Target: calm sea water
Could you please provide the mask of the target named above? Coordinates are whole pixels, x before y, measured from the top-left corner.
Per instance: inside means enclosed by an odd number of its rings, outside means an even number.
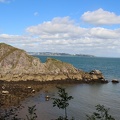
[[[70,104],[68,108],[68,116],[73,117],[75,117],[75,120],[86,120],[86,114],[90,114],[95,111],[95,106],[98,104],[104,105],[105,107],[110,108],[110,113],[116,120],[120,120],[120,83],[116,84],[113,84],[110,82],[107,84],[82,84],[66,85],[62,85],[62,87],[66,88],[66,91],[71,95],[75,98],[74,99],[70,101]],[[108,79],[110,81],[113,79],[117,79],[120,80],[120,58],[102,58],[94,57],[96,58],[84,57],[72,57],[52,56],[52,58],[55,58],[72,64],[76,67],[83,70],[88,72],[94,69],[98,69],[101,70],[106,79]],[[36,104],[38,119],[39,120],[49,120],[57,118],[59,116],[64,114],[65,113],[61,110],[55,107],[53,109],[52,103],[53,101],[52,100],[48,101],[45,101],[45,95],[48,94],[48,95],[52,97],[56,97],[57,95],[57,90],[55,86],[50,86],[48,93],[45,93],[45,91],[42,91],[35,96],[35,97],[28,98],[22,103],[25,107],[34,105]],[[48,56],[36,56],[39,57],[42,62],[45,62]],[[23,116],[26,114],[25,109],[22,112],[21,116]]]

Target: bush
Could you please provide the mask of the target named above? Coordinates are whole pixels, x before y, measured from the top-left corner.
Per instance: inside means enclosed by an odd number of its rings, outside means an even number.
[[[93,114],[91,116],[87,115],[87,120],[115,120],[109,113],[108,114],[109,108],[105,108],[104,105],[100,105],[100,104],[96,106],[96,108],[97,112],[93,112]]]

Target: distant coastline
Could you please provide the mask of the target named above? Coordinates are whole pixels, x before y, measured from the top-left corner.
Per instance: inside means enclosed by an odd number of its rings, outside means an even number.
[[[48,56],[75,56],[88,57],[97,57],[93,55],[83,54],[73,54],[65,53],[61,53],[47,52],[26,52],[30,55],[35,55]]]

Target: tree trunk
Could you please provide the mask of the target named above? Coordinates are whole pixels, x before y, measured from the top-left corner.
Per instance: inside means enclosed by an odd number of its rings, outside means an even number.
[[[67,110],[65,106],[65,120],[67,120]]]

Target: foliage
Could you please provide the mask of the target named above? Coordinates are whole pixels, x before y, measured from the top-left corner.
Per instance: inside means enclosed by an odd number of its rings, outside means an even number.
[[[29,115],[26,115],[27,119],[28,120],[36,120],[37,116],[36,111],[36,107],[35,109],[36,105],[35,105],[31,107],[28,107],[28,109]]]
[[[17,108],[15,107],[16,108],[6,109],[5,110],[0,112],[0,120],[23,120],[20,118],[18,118],[18,110],[21,109],[19,105]]]
[[[24,119],[22,118],[18,118],[18,116],[19,112],[18,112],[21,108],[22,110],[22,106],[17,106],[19,107],[15,107],[10,109],[6,109],[3,111],[2,109],[0,112],[0,120],[22,120]],[[25,116],[28,118],[23,120],[27,120],[36,120],[37,116],[35,112],[36,111],[35,106],[37,105],[35,105],[31,107],[28,107],[28,112],[29,114]]]
[[[87,115],[87,120],[116,120],[108,113],[109,109],[110,108],[105,108],[104,105],[97,105],[96,108],[97,112],[94,112],[91,116]]]
[[[68,95],[68,94],[65,90],[64,88],[58,87],[57,86],[58,90],[58,94],[59,98],[53,98],[54,102],[53,100],[53,107],[57,106],[59,109],[64,109],[65,111],[65,117],[61,117],[61,116],[56,120],[68,120],[67,112],[67,108],[69,105],[69,100],[73,99],[73,97]]]

